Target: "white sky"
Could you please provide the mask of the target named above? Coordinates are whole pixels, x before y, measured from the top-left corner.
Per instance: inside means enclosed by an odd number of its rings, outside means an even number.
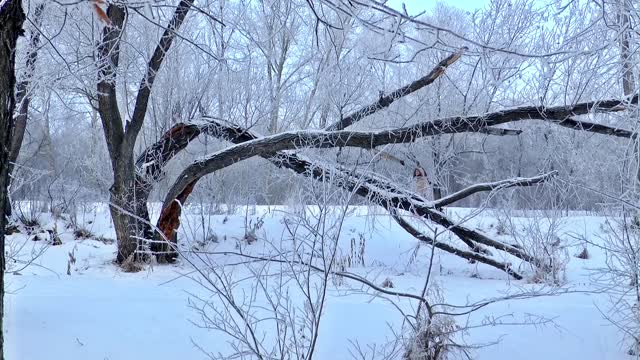
[[[429,10],[433,8],[435,4],[439,2],[451,5],[464,10],[471,11],[484,7],[490,0],[389,0],[388,5],[397,9],[402,9],[402,3],[405,3],[407,10],[411,15],[425,10]]]

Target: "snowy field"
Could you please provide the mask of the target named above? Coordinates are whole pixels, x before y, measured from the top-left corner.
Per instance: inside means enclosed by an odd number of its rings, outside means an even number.
[[[39,215],[43,229],[57,228],[62,245],[50,246],[47,241],[33,241],[23,232],[8,236],[8,246],[18,262],[8,264],[5,335],[7,359],[49,359],[207,359],[205,352],[223,355],[231,350],[230,338],[223,333],[202,327],[202,316],[196,309],[199,299],[208,299],[221,309],[225,307],[214,294],[199,283],[193,265],[203,269],[205,261],[213,261],[238,281],[238,293],[248,295],[252,286],[250,268],[242,265],[231,255],[190,255],[171,265],[150,264],[138,273],[125,273],[112,263],[117,246],[107,240],[77,239],[60,219],[56,225],[49,215]],[[593,270],[604,266],[605,255],[595,246],[605,235],[605,217],[572,214],[556,219],[556,233],[564,245],[568,261],[565,284],[555,289],[524,280],[515,281],[496,269],[468,262],[439,250],[431,258],[431,251],[401,229],[385,214],[362,207],[348,213],[340,231],[338,259],[352,258],[345,270],[362,275],[378,286],[388,278],[393,284],[392,290],[419,294],[431,263],[433,280],[442,288],[441,296],[447,304],[464,305],[482,300],[542,289],[546,296],[496,302],[466,316],[456,317],[456,324],[470,326],[469,330],[455,336],[460,341],[481,346],[470,351],[474,358],[495,360],[512,359],[629,359],[619,333],[602,315],[609,307],[608,295],[594,292]],[[398,308],[409,311],[417,305],[407,300],[377,297],[375,292],[347,279],[329,282],[324,315],[320,324],[316,359],[370,358],[374,349],[383,349],[401,329],[402,316]],[[195,209],[189,212],[181,227],[181,249],[188,255],[192,251],[218,252],[227,251],[258,255],[271,254],[289,246],[286,220],[294,212],[284,207],[253,207],[232,212],[219,211],[203,214]],[[474,216],[474,209],[446,209],[453,217],[464,218],[466,226],[479,229],[496,238],[507,240],[509,235],[499,224],[499,215],[489,210]],[[95,235],[110,239],[115,238],[107,209],[97,204],[78,216],[78,222]],[[586,245],[590,255],[589,260],[575,257]],[[252,229],[255,239],[246,240],[247,228]],[[258,294],[252,301],[259,305],[264,299]],[[359,358],[356,343],[367,355]],[[273,341],[271,333],[260,339],[266,342]],[[19,263],[38,255],[31,264]],[[542,220],[521,218],[520,223]]]

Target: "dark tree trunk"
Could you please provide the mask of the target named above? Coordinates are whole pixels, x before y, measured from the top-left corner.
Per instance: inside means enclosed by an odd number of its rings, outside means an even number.
[[[21,80],[17,85],[16,90],[16,102],[19,107],[17,115],[15,116],[8,162],[9,183],[11,180],[11,176],[21,148],[26,129],[29,105],[31,99],[30,88],[31,80],[34,74],[40,40],[40,33],[37,29],[31,32],[29,48],[26,63],[26,68]],[[45,3],[37,4],[34,14],[34,21],[35,27],[39,27],[42,21],[42,17]],[[10,198],[7,198],[4,207],[5,215],[10,218],[12,213]]]
[[[144,259],[147,252],[146,239],[152,239],[153,237],[147,205],[148,193],[144,188],[139,187],[139,183],[131,173],[131,171],[119,171],[117,176],[114,176],[114,184],[110,190],[110,214],[111,214],[118,241],[118,250],[116,261],[121,264],[128,260],[136,261]]]
[[[9,172],[9,157],[12,135],[14,109],[16,104],[14,94],[16,82],[15,71],[15,55],[17,40],[23,32],[22,28],[25,18],[21,0],[8,0],[0,6],[0,209],[4,209],[8,198]],[[4,280],[5,258],[5,234],[6,218],[3,213],[0,217],[0,360],[4,359],[3,318],[4,314]]]
[[[100,61],[99,81],[97,86],[98,94],[98,107],[110,156],[114,179],[110,192],[110,211],[118,242],[117,262],[121,263],[133,256],[138,248],[138,240],[144,237],[144,233],[139,230],[143,228],[143,223],[149,220],[144,218],[137,213],[135,183],[135,170],[132,154],[124,151],[125,132],[117,102],[116,85],[116,70],[118,66],[120,37],[126,16],[126,8],[113,4],[108,7],[107,12],[111,24],[104,28],[102,41],[99,47]]]
[[[122,263],[129,260],[138,260],[149,250],[148,241],[154,237],[148,213],[147,202],[152,183],[146,174],[141,174],[143,166],[137,166],[133,156],[137,138],[144,122],[152,89],[155,79],[179,29],[193,4],[193,0],[182,0],[177,6],[173,16],[147,64],[147,71],[140,83],[130,122],[124,126],[118,105],[116,85],[120,41],[127,14],[126,8],[117,4],[111,4],[107,9],[108,25],[104,28],[101,42],[98,49],[100,64],[98,89],[98,108],[102,122],[113,171],[114,181],[110,191],[110,210],[118,242],[117,262]]]

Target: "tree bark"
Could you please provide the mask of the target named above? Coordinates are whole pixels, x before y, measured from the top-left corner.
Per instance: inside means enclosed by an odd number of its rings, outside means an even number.
[[[147,71],[140,83],[131,119],[124,127],[118,106],[116,88],[116,70],[118,66],[120,38],[127,14],[126,8],[118,4],[110,4],[107,10],[109,24],[104,27],[102,41],[99,47],[100,62],[100,77],[98,85],[98,108],[102,122],[108,149],[110,155],[114,179],[110,192],[110,210],[118,242],[118,252],[116,260],[120,263],[130,260],[141,260],[148,252],[149,240],[153,239],[154,234],[150,222],[147,205],[148,196],[151,190],[151,185],[147,177],[139,173],[134,157],[134,150],[136,141],[145,119],[151,93],[155,79],[176,36],[176,32],[182,24],[193,4],[193,0],[182,0],[177,6],[173,16],[160,39],[147,65]]]
[[[476,261],[493,267],[503,271],[510,275],[517,280],[521,280],[523,276],[514,270],[509,263],[500,262],[492,258],[476,252],[466,251],[457,248],[451,245],[438,241],[435,239],[428,236],[417,229],[399,215],[397,210],[393,209],[388,209],[392,217],[401,227],[415,238],[422,242],[450,253],[468,260]]]
[[[40,42],[40,33],[39,28],[42,22],[43,12],[46,3],[41,3],[36,6],[34,13],[34,30],[31,32],[25,70],[21,81],[17,84],[16,91],[16,102],[18,106],[18,112],[14,120],[13,131],[9,156],[9,166],[8,170],[9,176],[9,180],[11,183],[11,177],[22,145],[27,124],[28,110],[32,95],[30,92],[31,83],[35,70],[35,66],[37,59]],[[10,217],[12,212],[10,198],[7,198],[4,209],[6,217]]]
[[[15,54],[18,37],[23,34],[23,25],[25,18],[21,0],[8,0],[0,3],[0,133],[0,209],[4,210],[8,197],[9,175],[9,158],[12,139],[14,121],[13,116],[16,104],[14,93],[16,84],[15,67]],[[0,218],[0,360],[4,360],[4,338],[3,334],[4,300],[5,239],[5,228],[7,219],[2,211]]]
[[[387,209],[397,209],[409,211],[436,223],[451,231],[477,253],[483,250],[478,244],[490,246],[510,254],[538,266],[545,267],[543,262],[510,245],[494,240],[479,232],[465,227],[448,218],[431,204],[425,203],[421,197],[401,189],[381,178],[321,164],[316,164],[294,153],[280,152],[273,156],[263,155],[276,166],[290,169],[300,174],[320,180],[333,182],[335,185],[354,192]],[[257,136],[242,128],[227,126],[218,122],[218,134],[224,134],[229,141],[236,143],[243,143],[260,140]],[[173,204],[175,199],[170,192],[164,202],[160,217],[161,221],[158,226],[179,225],[179,221],[171,217],[180,216],[180,207]],[[512,181],[513,186],[527,186],[538,182],[538,180],[527,179],[528,181]],[[190,191],[183,191],[177,193],[180,198],[180,205],[182,205]],[[177,229],[169,229],[165,228],[164,232],[168,234],[167,238],[171,240]],[[471,193],[492,187],[488,186],[482,189],[468,190],[467,193]],[[196,182],[200,177],[194,177]]]
[[[188,166],[178,177],[165,198],[163,208],[168,206],[188,186],[201,177],[235,163],[256,156],[270,158],[280,151],[302,147],[318,148],[350,146],[372,149],[380,145],[415,142],[420,137],[467,132],[481,132],[492,126],[523,120],[539,119],[560,125],[603,134],[619,136],[633,136],[633,132],[613,128],[598,124],[574,120],[572,116],[585,114],[594,111],[619,111],[624,102],[620,100],[608,100],[600,102],[592,102],[576,104],[572,106],[558,106],[554,107],[532,106],[504,110],[479,116],[445,118],[440,120],[428,121],[405,127],[390,130],[369,132],[343,130],[339,131],[316,132],[312,131],[288,132],[262,138],[255,138],[245,144],[239,144],[213,154]]]
[[[386,95],[381,96],[378,101],[362,108],[332,124],[324,129],[332,131],[344,129],[357,122],[381,110],[390,106],[393,102],[410,94],[431,84],[443,74],[449,66],[456,62],[468,50],[467,46],[462,48],[440,61],[432,71],[423,77],[413,82]]]
[[[629,0],[619,0],[618,9],[619,33],[619,42],[621,55],[622,69],[622,75],[623,93],[625,96],[629,96],[635,92],[635,80],[633,68],[633,64],[631,46],[631,37],[632,31],[630,20],[630,14],[632,6]]]

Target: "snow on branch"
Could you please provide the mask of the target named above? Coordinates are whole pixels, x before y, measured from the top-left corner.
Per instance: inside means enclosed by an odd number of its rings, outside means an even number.
[[[182,0],[178,5],[168,25],[165,29],[147,65],[147,69],[144,78],[141,80],[135,102],[132,118],[126,129],[126,142],[127,146],[133,149],[138,134],[143,124],[155,78],[160,69],[167,54],[179,30],[193,4],[194,0]]]
[[[354,171],[342,170],[338,167],[325,165],[315,162],[311,162],[295,154],[280,154],[274,163],[279,166],[291,169],[300,174],[320,180],[327,181],[346,190],[351,191],[389,210],[405,210],[435,223],[452,232],[476,252],[482,251],[478,244],[489,246],[501,251],[506,252],[539,268],[546,268],[544,262],[511,245],[495,240],[476,230],[464,226],[449,218],[442,212],[436,209],[433,202],[424,201],[420,196],[409,191],[401,189],[396,185],[379,177],[371,180],[367,175]]]
[[[519,178],[507,179],[489,183],[485,183],[475,184],[440,199],[434,202],[435,207],[443,207],[449,205],[479,192],[499,190],[505,188],[530,186],[542,183],[557,175],[558,171],[554,170],[545,174],[529,178]]]
[[[375,103],[365,106],[349,115],[332,124],[325,128],[325,130],[333,131],[338,130],[342,130],[351,125],[377,112],[382,109],[386,108],[399,99],[423,88],[431,84],[444,73],[447,68],[458,60],[469,48],[463,47],[456,52],[443,59],[425,76],[417,80],[386,95],[382,95]]]
[[[584,131],[625,138],[635,138],[638,134],[634,132],[629,130],[615,128],[600,124],[584,121],[580,121],[573,118],[568,118],[561,121],[548,120],[557,125],[575,130],[579,130]]]
[[[212,168],[236,161],[240,158],[258,155],[265,158],[277,166],[290,169],[299,174],[323,181],[329,181],[335,185],[349,191],[352,191],[389,210],[406,210],[435,223],[452,232],[478,254],[483,250],[478,244],[486,245],[505,252],[538,266],[544,266],[543,262],[527,254],[523,250],[490,238],[486,235],[457,223],[436,209],[433,202],[427,202],[421,197],[379,176],[373,176],[337,166],[312,161],[292,152],[279,151],[302,139],[306,141],[312,140],[316,136],[323,135],[315,140],[317,145],[327,141],[327,134],[337,134],[352,133],[343,131],[333,132],[292,132],[261,138],[247,130],[239,131],[235,127],[223,131],[225,125],[218,122],[219,132],[229,135],[226,140],[239,144],[225,149],[197,162],[198,166],[191,166],[176,181],[165,199],[158,222],[158,228],[171,240],[179,224],[180,207],[175,205],[174,199],[179,198],[183,204],[199,178],[200,172],[205,172],[204,167]],[[274,147],[274,140],[277,144],[278,139],[284,142]],[[304,135],[312,137],[304,139]],[[240,137],[233,137],[237,133]],[[247,138],[254,139],[247,142]]]
[[[423,233],[399,215],[398,211],[390,208],[389,213],[399,226],[400,226],[411,235],[418,240],[452,254],[466,259],[475,261],[486,264],[503,271],[507,273],[517,280],[523,279],[523,276],[512,269],[511,264],[500,262],[488,256],[475,252],[462,250],[443,242],[437,240]]]

